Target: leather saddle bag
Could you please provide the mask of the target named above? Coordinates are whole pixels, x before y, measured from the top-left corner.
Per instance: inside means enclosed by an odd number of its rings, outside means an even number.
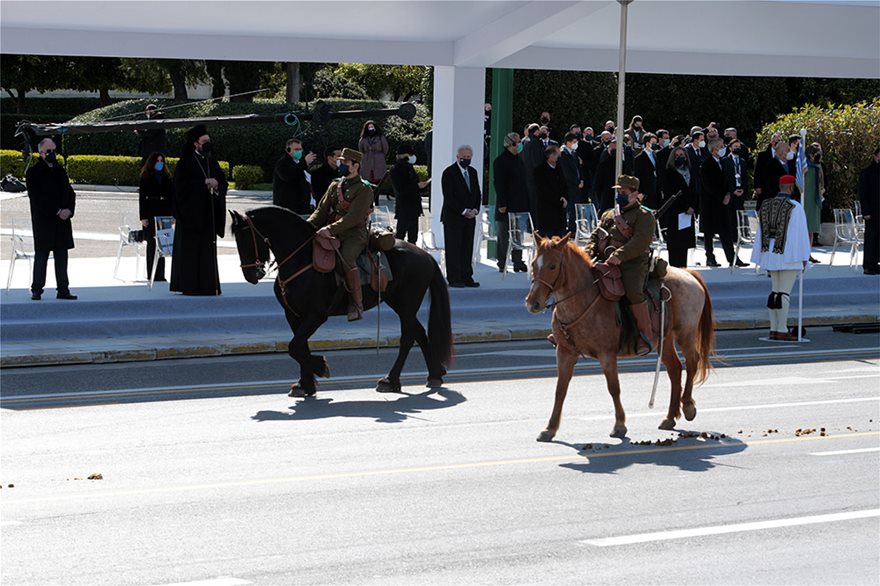
[[[621,272],[618,266],[612,265],[605,263],[597,263],[594,268],[593,271],[597,279],[601,295],[606,299],[610,301],[619,301],[625,294],[625,290],[623,285]]]
[[[378,257],[381,252],[374,253],[372,252],[367,252],[370,262],[371,267],[370,276],[370,287],[375,292],[385,292],[389,281],[388,276]]]
[[[315,238],[313,242],[313,266],[316,271],[322,273],[328,273],[334,270],[336,265],[336,257],[340,244],[338,238]]]

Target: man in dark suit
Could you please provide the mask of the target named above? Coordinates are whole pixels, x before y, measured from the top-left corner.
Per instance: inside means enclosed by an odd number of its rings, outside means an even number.
[[[55,142],[47,138],[38,143],[39,161],[28,169],[26,176],[26,183],[31,212],[35,254],[33,271],[32,300],[40,300],[46,280],[47,267],[49,254],[53,253],[56,282],[56,298],[66,300],[76,300],[77,296],[70,294],[67,270],[68,262],[68,250],[74,248],[71,222],[75,209],[75,195],[65,170],[57,161],[55,152],[56,148]]]
[[[463,145],[457,149],[457,160],[443,171],[441,179],[443,198],[441,221],[444,226],[444,234],[446,257],[447,279],[450,287],[479,287],[479,283],[474,280],[472,261],[476,221],[481,203],[481,194],[478,173],[471,165],[473,150],[469,145]]]
[[[702,200],[701,196],[702,190],[702,179],[701,168],[703,163],[709,156],[709,152],[706,148],[705,135],[701,130],[696,130],[691,135],[691,143],[686,146],[685,149],[689,159],[691,174],[693,178],[693,190],[698,202]],[[703,211],[697,210],[701,213]]]
[[[658,137],[652,133],[644,133],[642,137],[644,148],[635,156],[633,168],[634,174],[640,181],[640,192],[644,195],[643,204],[650,209],[655,210],[659,208],[659,189],[658,174],[660,166],[655,149],[658,142]]]
[[[307,177],[308,168],[315,159],[314,153],[304,154],[302,143],[299,139],[294,138],[287,141],[286,148],[286,154],[276,163],[273,175],[273,204],[290,210],[301,215],[309,214],[312,210],[312,193],[311,186]],[[317,195],[319,200],[324,194]]]
[[[516,132],[510,132],[503,139],[504,149],[493,163],[493,173],[496,196],[496,206],[495,215],[497,239],[497,263],[500,272],[504,272],[507,251],[509,244],[509,213],[526,213],[530,211],[525,179],[526,174],[522,156],[519,152],[520,137]],[[521,249],[514,249],[511,253],[514,272],[527,272],[528,268],[523,261]]]
[[[564,138],[559,162],[565,182],[565,197],[567,201],[566,216],[567,216],[566,227],[573,235],[576,231],[576,214],[575,205],[585,202],[584,191],[584,181],[582,164],[578,156],[578,137],[572,133],[567,133]]]
[[[523,139],[524,146],[522,154],[526,172],[526,184],[529,197],[529,203],[530,209],[536,209],[537,203],[537,194],[534,179],[534,169],[544,162],[544,146],[542,140],[539,136],[539,124],[533,123],[528,126],[527,130],[528,136]]]
[[[737,235],[737,212],[744,209],[744,200],[749,191],[749,179],[746,171],[747,163],[742,155],[743,151],[742,143],[737,139],[732,139],[727,146],[728,154],[722,160],[722,165],[727,186],[727,191],[731,197],[731,201],[728,207],[728,221],[731,226],[732,234]]]
[[[616,163],[615,161],[617,144],[615,138],[611,138],[606,148],[602,149],[598,157],[598,163],[595,176],[595,189],[597,201],[595,203],[600,216],[606,210],[614,207],[614,191],[613,186],[616,182],[615,167]]]
[[[312,191],[316,201],[320,201],[326,192],[330,184],[339,176],[336,162],[341,156],[342,152],[342,148],[337,146],[330,146],[325,148],[324,153],[324,162],[312,174]]]
[[[730,227],[727,209],[730,204],[731,198],[723,171],[722,158],[726,153],[723,143],[720,139],[715,139],[707,146],[710,156],[701,165],[702,186],[701,211],[701,226],[703,233],[708,267],[719,267],[714,255],[714,235],[718,234],[729,265],[748,266],[736,259]]]
[[[858,186],[858,194],[865,226],[863,265],[863,272],[867,275],[880,275],[880,148],[875,148],[870,164],[860,171]]]
[[[765,199],[775,197],[778,191],[778,177],[776,177],[776,184],[771,184],[771,178],[766,175],[770,170],[770,165],[774,160],[776,156],[775,151],[777,146],[782,139],[782,135],[777,132],[771,136],[770,144],[767,149],[763,150],[757,155],[754,172],[754,184],[757,201],[756,207],[758,210]]]

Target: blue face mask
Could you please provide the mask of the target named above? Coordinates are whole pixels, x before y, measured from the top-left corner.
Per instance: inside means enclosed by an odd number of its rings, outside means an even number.
[[[621,193],[617,193],[616,196],[615,200],[618,205],[622,207],[628,205],[629,201],[629,197],[625,194]]]
[[[154,167],[155,171],[159,172],[163,171],[164,167],[164,162],[160,161],[156,161],[158,162],[155,162]]]
[[[522,153],[524,149],[524,144],[521,142],[517,144],[517,153]]]
[[[663,146],[665,147],[669,145],[670,143],[670,139],[666,138],[667,139],[663,139]]]
[[[297,162],[301,160],[303,155],[303,151],[301,150],[294,150],[296,151],[292,151],[291,155],[294,161],[298,161]]]
[[[337,174],[341,177],[347,177],[350,173],[350,169],[348,165],[340,161],[337,161]]]

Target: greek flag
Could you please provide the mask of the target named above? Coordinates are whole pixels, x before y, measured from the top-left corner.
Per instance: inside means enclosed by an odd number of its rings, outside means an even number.
[[[801,138],[796,155],[796,183],[801,192],[804,193],[805,187],[804,188],[805,180],[805,171],[807,167],[807,164],[805,152],[805,144],[806,130],[802,129],[800,133]]]

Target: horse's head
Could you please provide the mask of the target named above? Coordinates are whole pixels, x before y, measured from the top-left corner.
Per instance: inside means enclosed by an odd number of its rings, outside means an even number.
[[[530,313],[539,313],[547,309],[547,301],[550,295],[560,282],[563,264],[571,235],[570,232],[561,238],[557,237],[545,238],[536,233],[536,240],[537,244],[535,257],[532,261],[531,285],[525,299],[526,307]]]
[[[233,210],[229,212],[232,219],[232,231],[235,237],[240,259],[240,264],[245,279],[252,284],[257,284],[265,275],[269,261],[270,251],[267,238],[260,233],[254,224],[251,216],[247,212],[243,215]]]

